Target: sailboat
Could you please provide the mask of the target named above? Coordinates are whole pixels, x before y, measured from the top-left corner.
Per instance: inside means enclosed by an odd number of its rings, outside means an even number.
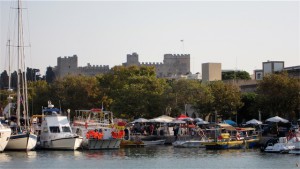
[[[9,140],[5,150],[21,150],[25,151],[34,149],[36,145],[37,141],[37,135],[32,133],[29,127],[28,106],[27,87],[27,83],[25,69],[25,61],[23,39],[22,9],[22,5],[20,0],[18,0],[17,5],[17,9],[18,13],[17,18],[18,18],[17,25],[18,30],[17,43],[16,48],[17,46],[17,72],[18,76],[17,81],[17,99],[16,106],[17,104],[16,112],[16,116],[15,121],[10,121],[10,126],[12,130],[12,133]],[[20,123],[21,119],[21,107],[23,112],[25,122],[22,124]]]
[[[3,152],[5,148],[6,147],[11,135],[11,129],[8,127],[0,123],[0,152]]]

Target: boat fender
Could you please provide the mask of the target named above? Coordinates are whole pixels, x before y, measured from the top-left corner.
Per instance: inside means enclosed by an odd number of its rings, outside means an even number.
[[[240,140],[240,134],[238,132],[236,135],[236,139],[239,140]]]

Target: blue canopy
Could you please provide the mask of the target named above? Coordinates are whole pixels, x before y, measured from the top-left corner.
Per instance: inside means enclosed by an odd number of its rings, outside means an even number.
[[[46,112],[52,112],[50,113],[55,112],[60,112],[60,109],[56,108],[45,108],[41,111]]]
[[[231,120],[224,120],[223,122],[230,125],[235,126],[237,125],[237,123]]]

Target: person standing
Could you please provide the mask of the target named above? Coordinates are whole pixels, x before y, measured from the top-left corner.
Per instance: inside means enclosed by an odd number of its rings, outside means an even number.
[[[153,135],[154,129],[154,125],[152,123],[149,128],[150,130],[150,135]]]

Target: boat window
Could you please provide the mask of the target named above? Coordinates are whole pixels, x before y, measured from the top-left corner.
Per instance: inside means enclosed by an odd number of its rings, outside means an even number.
[[[50,126],[52,127],[48,127],[50,128],[50,132],[53,133],[60,133],[60,130],[58,126]]]
[[[43,130],[43,132],[47,133],[48,131],[47,127],[44,127]]]
[[[66,126],[63,126],[62,129],[63,132],[71,132],[70,127]]]

